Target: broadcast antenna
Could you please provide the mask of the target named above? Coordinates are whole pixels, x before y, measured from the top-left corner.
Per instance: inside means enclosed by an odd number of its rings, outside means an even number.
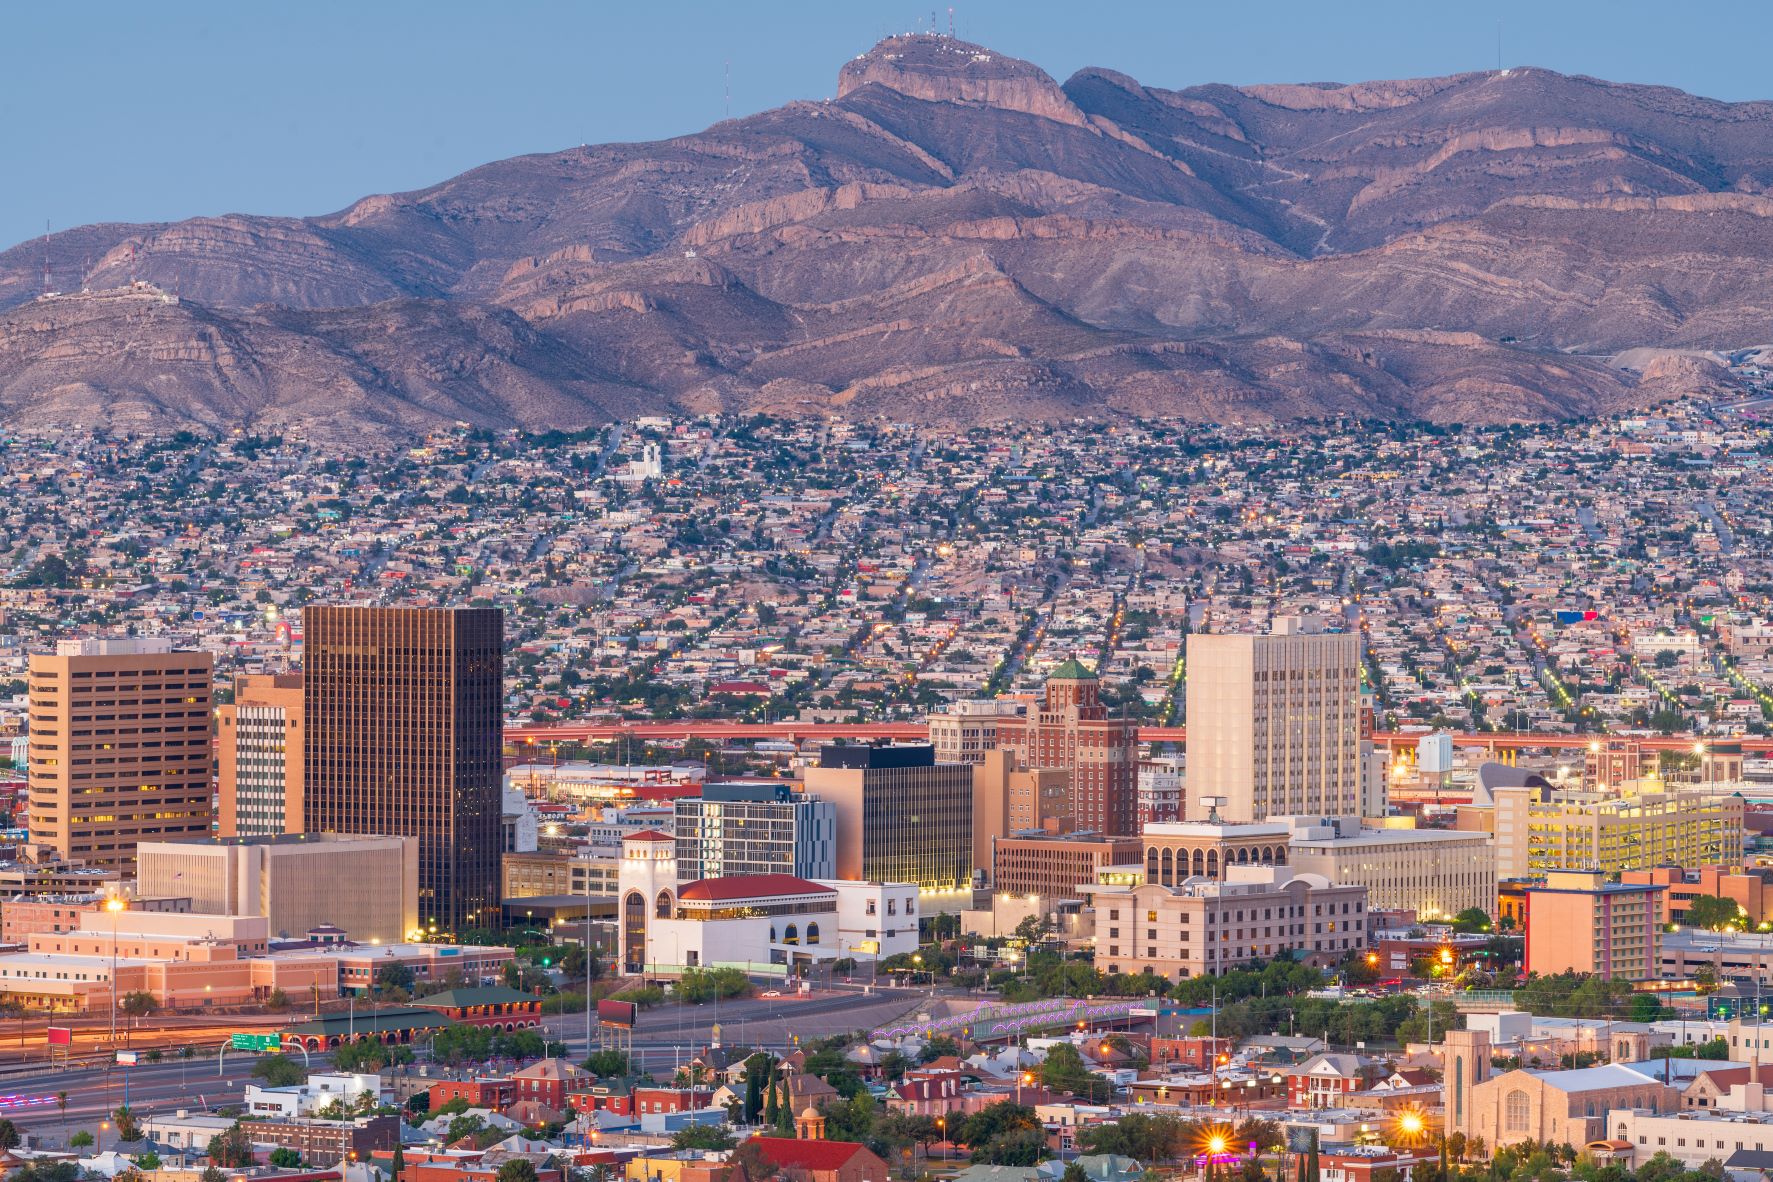
[[[725,61],[725,76],[724,109],[723,118],[730,119],[730,58]]]
[[[45,230],[42,242],[42,294],[49,294],[51,286],[51,269],[49,249],[50,219],[45,220]]]

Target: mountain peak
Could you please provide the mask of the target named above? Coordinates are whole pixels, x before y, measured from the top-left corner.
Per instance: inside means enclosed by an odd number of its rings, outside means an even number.
[[[879,85],[909,97],[931,102],[967,103],[1020,112],[1075,125],[1087,125],[1087,120],[1051,76],[1030,62],[996,53],[986,47],[940,34],[904,34],[888,37],[840,68],[837,97],[841,99],[867,85]]]

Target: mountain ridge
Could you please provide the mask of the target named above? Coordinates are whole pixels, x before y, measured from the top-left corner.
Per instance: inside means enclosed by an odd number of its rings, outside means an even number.
[[[1773,249],[1773,104],[1720,101],[1531,68],[1390,81],[1156,87],[1092,66],[1059,83],[1037,66],[947,37],[889,38],[840,67],[835,98],[804,100],[656,143],[592,145],[495,161],[413,192],[368,195],[330,213],[299,219],[233,214],[162,223],[84,226],[0,252],[0,420],[12,425],[285,429],[324,438],[416,433],[450,420],[497,427],[575,426],[632,413],[770,408],[956,423],[1077,415],[1165,415],[1262,421],[1339,414],[1493,421],[1598,414],[1731,384],[1721,367],[1607,365],[1627,349],[1714,351],[1764,340],[1773,298],[1760,291]],[[57,286],[111,294],[39,298],[45,251]]]

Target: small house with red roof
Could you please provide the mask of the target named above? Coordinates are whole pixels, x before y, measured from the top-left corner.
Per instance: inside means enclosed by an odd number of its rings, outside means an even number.
[[[798,1138],[755,1136],[747,1144],[752,1145],[783,1174],[810,1182],[888,1182],[888,1164],[861,1143]]]

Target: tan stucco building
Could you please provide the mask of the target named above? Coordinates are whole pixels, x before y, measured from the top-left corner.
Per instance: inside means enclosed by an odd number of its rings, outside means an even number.
[[[1514,1070],[1471,1085],[1463,1105],[1448,1102],[1449,1131],[1463,1132],[1468,1140],[1481,1137],[1491,1150],[1526,1140],[1581,1147],[1604,1136],[1608,1112],[1617,1109],[1645,1109],[1657,1112],[1674,1112],[1680,1109],[1680,1091],[1618,1063],[1601,1066],[1569,1071]],[[1457,1119],[1462,1106],[1464,1119]]]
[[[193,841],[158,841],[141,843],[138,874],[142,894],[190,897],[194,911],[230,915],[264,916],[272,936],[299,938],[308,930],[326,923],[343,929],[353,941],[399,943],[419,927],[417,839],[412,837],[314,834],[250,838],[210,838]]]
[[[1488,837],[1481,833],[1416,829],[1366,829],[1340,837],[1326,826],[1297,830],[1291,844],[1291,864],[1298,871],[1320,874],[1332,882],[1367,885],[1369,906],[1376,909],[1414,911],[1422,919],[1453,916],[1470,907],[1494,913],[1497,896],[1497,879],[1494,855]]]
[[[1095,965],[1103,973],[1151,971],[1174,979],[1220,973],[1237,966],[1293,952],[1303,953],[1312,964],[1331,964],[1366,946],[1367,910],[1365,886],[1332,884],[1318,875],[1297,874],[1288,867],[1232,866],[1227,880],[1193,878],[1174,886],[1148,883],[1134,887],[1098,886],[1091,891],[1096,915]]]
[[[1062,831],[1069,828],[1070,772],[1063,768],[1023,768],[1015,752],[1001,748],[987,752],[973,768],[973,868],[990,871],[993,866],[993,843],[996,838],[1033,831]]]

